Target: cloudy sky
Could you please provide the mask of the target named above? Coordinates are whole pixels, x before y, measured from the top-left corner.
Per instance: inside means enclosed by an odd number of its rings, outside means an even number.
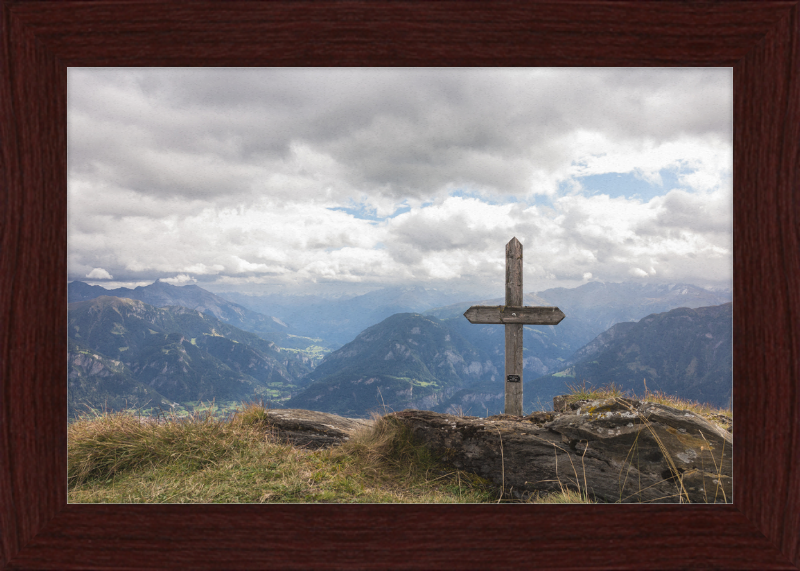
[[[732,287],[732,69],[687,69],[449,69],[98,69],[71,68],[68,73],[68,278],[110,287],[144,285],[158,278],[176,285],[197,284],[210,290],[276,293],[357,293],[389,285],[415,285],[503,296],[504,245],[515,235],[524,245],[524,288],[526,292],[599,280],[608,282],[691,283],[701,286]]]

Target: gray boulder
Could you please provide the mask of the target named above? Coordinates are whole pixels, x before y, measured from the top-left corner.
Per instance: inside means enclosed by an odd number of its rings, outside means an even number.
[[[325,448],[347,441],[352,433],[359,428],[371,425],[373,420],[347,418],[333,414],[299,409],[276,409],[266,411],[268,422],[280,440],[289,441],[292,445],[315,449]]]
[[[508,497],[525,499],[536,493],[558,492],[562,487],[580,490],[596,501],[612,503],[723,503],[732,501],[732,469],[733,437],[730,432],[693,413],[647,402],[620,398],[566,404],[557,397],[554,403],[555,412],[539,412],[523,417],[500,415],[487,418],[461,417],[427,411],[406,410],[392,415],[411,429],[414,436],[454,467],[480,475],[496,483]]]

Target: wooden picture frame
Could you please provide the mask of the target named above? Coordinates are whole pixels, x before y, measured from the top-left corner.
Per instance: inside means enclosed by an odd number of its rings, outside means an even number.
[[[800,130],[800,14],[797,0],[776,2],[580,1],[358,1],[178,2],[105,0],[24,1],[2,0],[2,82],[0,86],[0,246],[0,569],[508,569],[798,569],[800,555],[800,191],[798,176]],[[725,66],[734,68],[734,407],[737,423],[733,505],[70,505],[66,503],[66,164],[66,68],[70,66]]]

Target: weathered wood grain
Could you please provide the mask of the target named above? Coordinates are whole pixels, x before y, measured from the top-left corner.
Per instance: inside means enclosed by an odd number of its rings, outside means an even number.
[[[505,324],[505,404],[504,413],[511,415],[522,416],[523,412],[523,325]]]
[[[523,306],[523,246],[514,236],[506,245],[506,268],[505,291],[505,303],[509,306]]]
[[[521,416],[523,411],[523,324],[506,324],[505,329],[505,406],[504,410],[506,414]],[[505,301],[507,306],[523,306],[523,245],[513,236],[506,246],[506,266]],[[516,312],[512,311],[510,316],[514,317]]]
[[[463,314],[472,324],[517,324],[540,325],[555,325],[559,323],[565,318],[565,314],[557,307],[519,306],[472,306]]]

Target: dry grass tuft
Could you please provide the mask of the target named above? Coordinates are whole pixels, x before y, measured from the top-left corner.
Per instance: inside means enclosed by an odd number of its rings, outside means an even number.
[[[187,418],[168,417],[163,419],[143,419],[127,413],[105,413],[82,417],[68,426],[68,481],[70,486],[76,486],[91,480],[107,480],[121,473],[133,471],[143,468],[152,468],[178,462],[185,464],[187,468],[198,470],[236,453],[259,439],[260,435],[245,425],[220,422],[207,412],[194,414]]]
[[[529,503],[538,504],[592,504],[593,502],[587,498],[584,492],[561,486],[562,487],[561,491],[532,498]]]
[[[628,395],[613,383],[599,388],[587,387],[584,380],[580,387],[567,385],[571,392],[568,396],[567,402],[572,403],[582,400],[597,400],[623,397],[668,406],[680,410],[692,412],[725,429],[732,427],[732,410],[719,408],[706,403],[701,403],[666,394],[660,391],[650,392],[647,388],[646,379],[643,384],[644,388],[643,396],[638,396],[634,393]]]
[[[491,497],[489,483],[476,476],[448,470],[433,459],[428,450],[413,441],[408,430],[394,418],[376,417],[373,426],[360,429],[345,444],[325,450],[308,450],[280,442],[269,427],[265,408],[254,403],[246,403],[229,419],[214,418],[211,413],[195,414],[187,418],[141,419],[129,413],[88,415],[71,424],[68,430],[68,467],[69,501],[73,503],[260,503],[264,502],[475,503],[488,501]]]

